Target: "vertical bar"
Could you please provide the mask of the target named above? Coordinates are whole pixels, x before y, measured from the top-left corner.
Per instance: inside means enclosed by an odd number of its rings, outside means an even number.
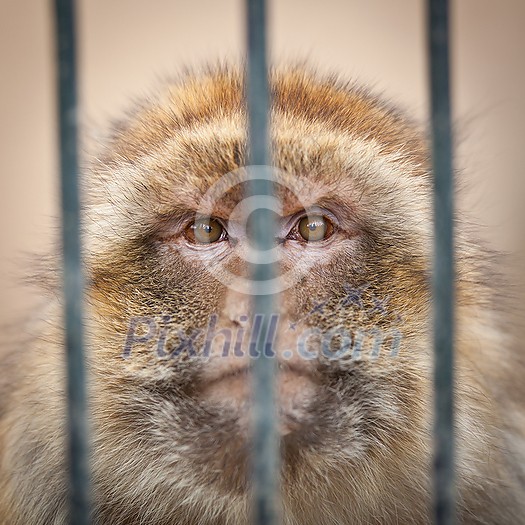
[[[55,16],[57,43],[60,149],[62,228],[63,266],[63,283],[65,311],[65,333],[67,360],[67,375],[70,501],[70,523],[76,525],[89,525],[89,488],[87,427],[86,378],[83,348],[83,278],[80,237],[80,211],[78,177],[76,55],[75,42],[75,0],[55,0]]]
[[[266,23],[266,5],[264,0],[247,0],[247,21],[248,53],[247,76],[248,129],[250,145],[250,167],[250,181],[249,194],[261,197],[250,222],[250,241],[255,248],[261,252],[271,249],[275,244],[275,221],[274,212],[265,206],[264,197],[273,195],[273,185],[271,171],[269,167],[269,92],[267,66]],[[257,348],[259,357],[253,361],[253,502],[254,524],[259,525],[276,525],[279,521],[279,442],[277,427],[274,393],[275,375],[275,359],[265,352],[265,339],[271,317],[276,309],[276,297],[271,294],[254,294],[253,314],[263,314],[263,325],[258,337]],[[251,268],[251,279],[257,282],[271,280],[276,274],[274,264],[253,264]]]
[[[449,11],[448,0],[428,0],[428,23],[430,70],[432,137],[432,157],[434,177],[434,252],[433,285],[434,359],[434,408],[435,412],[434,431],[434,499],[435,524],[440,525],[450,525],[455,523],[455,483],[454,460],[454,410],[453,399],[454,377],[453,373],[454,361],[453,347],[454,335],[454,290],[453,181],[449,68]]]

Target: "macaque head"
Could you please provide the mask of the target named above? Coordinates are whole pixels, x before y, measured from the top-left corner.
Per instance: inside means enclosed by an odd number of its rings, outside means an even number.
[[[138,510],[153,521],[170,506],[183,523],[219,523],[247,512],[250,472],[251,364],[262,319],[253,312],[252,293],[262,283],[251,280],[250,267],[254,252],[247,235],[257,218],[246,184],[250,170],[265,170],[248,166],[244,75],[224,68],[184,78],[141,106],[117,128],[102,156],[93,164],[87,186],[86,230],[89,308],[90,359],[93,381],[94,480],[103,514],[113,516],[110,506],[104,509],[104,494],[123,502],[118,516]],[[267,201],[276,218],[276,245],[264,255],[277,263],[278,277],[265,288],[277,294],[276,313],[269,323],[266,351],[275,358],[277,414],[281,438],[283,506],[290,523],[321,523],[326,504],[343,519],[365,504],[379,518],[404,513],[396,502],[401,494],[410,494],[416,512],[428,503],[417,495],[428,492],[429,414],[429,286],[431,241],[430,182],[426,145],[419,132],[395,110],[363,90],[295,68],[271,73],[271,166],[265,168],[275,179],[275,199]]]

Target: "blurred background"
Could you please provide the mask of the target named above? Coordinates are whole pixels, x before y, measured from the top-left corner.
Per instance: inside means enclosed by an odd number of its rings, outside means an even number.
[[[9,323],[28,310],[35,298],[21,282],[30,270],[29,253],[43,253],[55,235],[58,204],[55,82],[52,1],[41,0],[0,0],[0,210],[2,227],[0,233],[0,320]],[[496,247],[512,249],[520,237],[519,225],[524,213],[520,202],[523,140],[525,133],[525,83],[523,23],[525,19],[524,0],[451,0],[453,98],[457,145],[456,165],[470,190],[459,205],[473,214],[474,220],[487,226],[487,234]],[[118,118],[134,97],[146,94],[162,77],[176,73],[181,67],[221,58],[238,59],[244,47],[244,4],[243,0],[82,0],[78,2],[80,96],[82,104],[81,119],[86,133],[95,136],[107,129],[111,119]],[[274,61],[307,59],[322,70],[335,71],[369,85],[392,100],[424,124],[427,117],[427,88],[425,6],[424,0],[270,0],[270,47]]]

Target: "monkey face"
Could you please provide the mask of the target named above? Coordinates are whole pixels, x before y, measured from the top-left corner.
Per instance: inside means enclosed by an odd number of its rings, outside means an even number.
[[[250,522],[251,424],[251,365],[257,356],[262,320],[253,310],[251,294],[269,291],[278,298],[262,350],[276,363],[276,419],[280,436],[283,525],[382,524],[431,524],[431,351],[429,322],[431,245],[429,164],[423,135],[392,108],[358,88],[296,68],[274,71],[271,76],[271,167],[246,167],[246,121],[243,76],[231,70],[218,68],[164,87],[159,95],[141,105],[114,129],[113,137],[86,172],[84,242],[88,281],[86,322],[92,438],[93,522],[99,525],[245,525]],[[458,523],[515,524],[523,522],[523,397],[523,353],[514,344],[502,296],[506,288],[494,270],[494,255],[476,237],[476,231],[458,214],[456,223],[455,350],[455,460],[457,476]],[[13,346],[0,360],[10,372],[2,375],[0,421],[0,522],[16,525],[68,522],[63,333],[60,294],[49,297],[59,273],[52,263],[41,276],[48,302],[42,326],[32,325],[32,339]],[[276,198],[264,202],[275,213],[275,246],[259,255],[276,262],[277,278],[262,285],[250,277],[253,252],[248,233],[258,219],[246,184],[248,173],[272,171]]]
[[[213,495],[218,510],[225,501],[242,513],[249,479],[250,427],[250,363],[259,322],[251,307],[249,275],[250,246],[246,236],[251,223],[246,186],[246,131],[242,77],[231,72],[217,71],[169,88],[163,96],[142,109],[118,129],[104,157],[93,167],[87,190],[92,194],[86,212],[94,401],[95,479],[102,493],[119,484],[123,475],[138,486],[147,478],[151,495],[174,495],[188,514]],[[272,151],[278,201],[276,253],[279,271],[279,306],[269,330],[267,347],[277,361],[277,413],[282,440],[282,476],[285,505],[307,508],[308,496],[328,482],[343,508],[372,498],[370,486],[413,492],[428,484],[420,468],[428,452],[428,367],[429,242],[430,234],[428,164],[425,146],[411,126],[381,102],[358,90],[293,70],[272,76]],[[109,472],[108,464],[124,466]]]

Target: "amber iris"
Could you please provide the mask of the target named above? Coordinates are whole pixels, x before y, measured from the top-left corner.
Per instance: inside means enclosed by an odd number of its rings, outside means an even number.
[[[310,215],[301,219],[298,224],[298,229],[299,233],[303,239],[309,242],[314,242],[323,240],[327,238],[331,235],[333,228],[332,223],[325,217],[321,215]]]
[[[220,223],[215,219],[210,219],[206,218],[197,220],[188,226],[186,230],[186,237],[192,242],[199,244],[208,244],[216,242],[223,238],[224,229]]]

